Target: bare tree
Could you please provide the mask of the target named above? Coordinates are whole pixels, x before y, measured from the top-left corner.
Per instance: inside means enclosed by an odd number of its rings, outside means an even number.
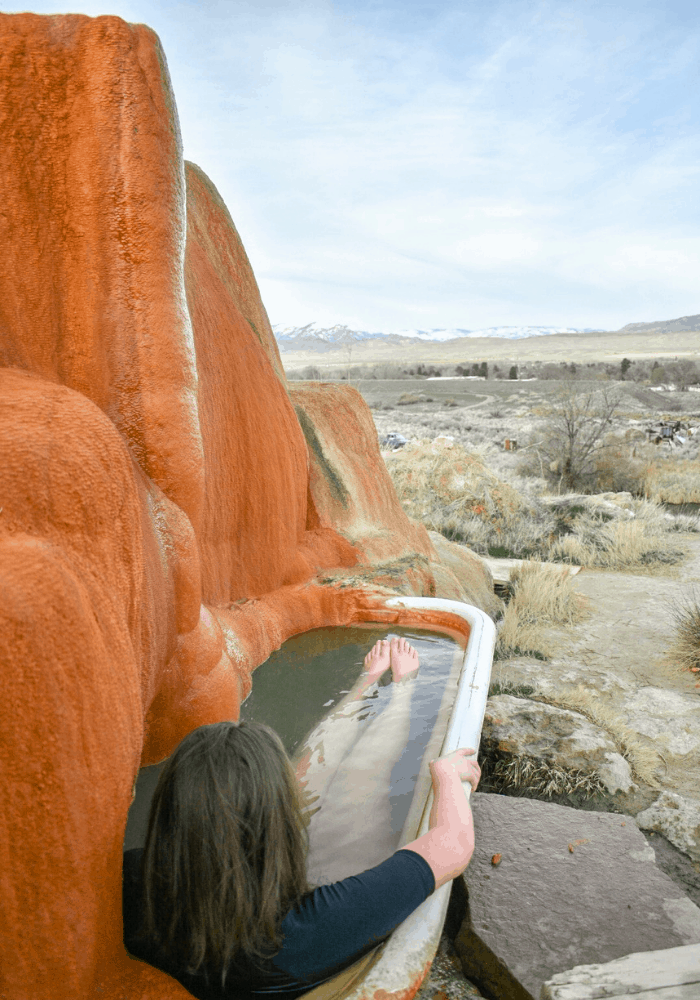
[[[696,363],[689,359],[683,359],[669,366],[667,373],[680,391],[686,391],[689,385],[693,384],[697,384],[699,375]]]
[[[545,424],[543,438],[533,448],[539,455],[542,468],[548,471],[550,478],[558,480],[559,487],[571,491],[583,488],[594,481],[596,460],[599,456],[604,437],[610,426],[619,404],[619,394],[607,386],[587,392],[580,392],[571,380],[566,380],[562,385],[553,403],[550,414]]]

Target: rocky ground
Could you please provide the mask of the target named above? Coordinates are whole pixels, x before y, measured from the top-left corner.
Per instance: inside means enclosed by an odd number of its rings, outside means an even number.
[[[576,626],[551,630],[557,655],[548,662],[521,657],[494,663],[493,679],[501,692],[488,701],[481,752],[489,759],[483,790],[545,799],[566,806],[632,816],[654,850],[656,868],[670,877],[687,900],[691,923],[695,920],[690,901],[700,905],[700,684],[695,674],[681,670],[668,654],[673,628],[672,607],[700,581],[700,538],[682,536],[689,553],[685,563],[661,575],[584,570],[574,579],[574,587],[589,600],[589,619]],[[482,995],[463,975],[452,942],[454,927],[447,927],[433,970],[419,993],[420,1000],[451,1000]],[[576,893],[585,898],[586,884],[579,884]],[[542,809],[543,826],[553,814]],[[580,963],[576,955],[566,968]],[[530,771],[521,762],[533,761]]]

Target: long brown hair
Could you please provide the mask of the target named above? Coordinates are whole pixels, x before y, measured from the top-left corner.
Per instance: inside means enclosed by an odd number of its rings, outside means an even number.
[[[142,919],[139,938],[155,952],[154,958],[169,970],[220,976],[223,987],[231,962],[258,962],[277,952],[282,942],[280,923],[293,904],[310,889],[306,877],[307,831],[303,816],[301,793],[292,767],[278,735],[264,724],[224,722],[197,728],[182,741],[161,774],[151,806],[147,838],[142,859]]]

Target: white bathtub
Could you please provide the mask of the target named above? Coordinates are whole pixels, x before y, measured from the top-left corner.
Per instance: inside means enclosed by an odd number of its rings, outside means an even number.
[[[478,748],[488,692],[496,633],[494,623],[484,612],[470,605],[441,599],[398,597],[386,600],[386,608],[404,611],[415,610],[424,614],[435,611],[437,619],[446,613],[469,624],[469,634],[457,686],[440,752],[445,754],[464,746]],[[360,984],[345,994],[347,1000],[376,1000],[375,994],[380,994],[382,1000],[406,1000],[417,991],[437,951],[449,900],[452,882],[448,882],[436,891],[397,928],[383,946],[382,953]],[[433,796],[425,759],[415,788],[413,801],[401,838],[400,847],[427,832]],[[470,796],[470,786],[464,783],[465,795]],[[421,627],[430,627],[428,622],[421,620]]]

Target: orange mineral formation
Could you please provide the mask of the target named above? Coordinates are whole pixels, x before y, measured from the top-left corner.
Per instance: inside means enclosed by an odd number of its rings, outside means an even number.
[[[291,634],[326,624],[356,622],[388,592],[435,594],[487,605],[493,600],[488,574],[478,560],[409,521],[398,503],[380,456],[370,414],[358,394],[346,387],[308,386],[289,390],[257,285],[235,226],[214,186],[197,167],[183,162],[177,116],[164,55],[152,30],[113,17],[0,15],[0,168],[2,183],[0,300],[0,779],[3,807],[0,822],[0,995],[17,1000],[81,998],[174,1000],[189,995],[173,979],[127,955],[121,938],[121,845],[138,767],[160,760],[196,725],[236,717],[256,667]]]

